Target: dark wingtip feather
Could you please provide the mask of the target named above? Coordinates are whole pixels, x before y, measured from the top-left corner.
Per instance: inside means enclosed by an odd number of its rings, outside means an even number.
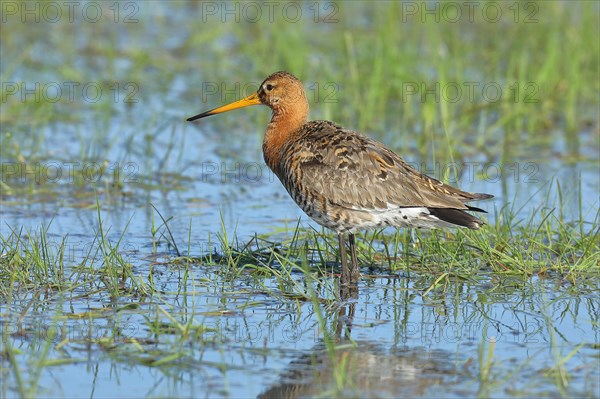
[[[463,210],[448,208],[428,208],[430,214],[445,222],[453,224],[459,226],[467,227],[474,230],[478,229],[486,223],[480,219],[473,216]],[[469,207],[470,211],[486,212],[478,208]]]
[[[473,193],[472,196],[473,196],[473,200],[483,200],[487,199],[494,198],[494,195],[483,193]]]
[[[469,211],[485,213],[487,213],[488,212],[480,208],[475,207],[468,205],[466,205]]]

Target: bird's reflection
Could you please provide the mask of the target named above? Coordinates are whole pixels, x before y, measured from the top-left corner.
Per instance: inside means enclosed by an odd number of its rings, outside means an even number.
[[[354,284],[352,285],[340,285],[339,293],[340,301],[340,305],[336,312],[336,319],[335,338],[339,341],[343,339],[350,339],[352,327],[355,315],[356,305],[358,299],[359,293],[358,285]]]
[[[422,396],[432,387],[441,386],[444,380],[455,373],[452,361],[449,354],[441,352],[431,353],[421,348],[386,348],[379,343],[366,340],[356,341],[351,338],[356,308],[359,295],[359,287],[355,286],[340,286],[339,307],[334,314],[332,333],[333,342],[322,341],[310,350],[291,361],[284,372],[279,377],[278,382],[260,394],[259,398],[292,398],[319,396],[378,396],[407,397]]]

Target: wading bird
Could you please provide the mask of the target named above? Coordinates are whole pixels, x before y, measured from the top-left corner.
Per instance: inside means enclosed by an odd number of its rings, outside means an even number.
[[[268,77],[260,86],[257,92],[241,100],[201,113],[186,120],[191,121],[247,106],[262,104],[272,108],[272,117],[267,128],[263,143],[263,153],[266,164],[278,177],[296,203],[308,216],[321,225],[337,232],[342,269],[342,285],[355,284],[360,275],[356,254],[354,233],[359,230],[389,226],[417,228],[461,227],[477,229],[485,223],[465,211],[486,212],[480,209],[465,204],[470,201],[492,198],[490,194],[465,192],[422,174],[410,166],[399,156],[380,143],[354,131],[346,129],[330,121],[308,121],[309,107],[302,82],[288,72],[276,72]],[[348,271],[345,240],[345,234],[349,235],[351,267]]]

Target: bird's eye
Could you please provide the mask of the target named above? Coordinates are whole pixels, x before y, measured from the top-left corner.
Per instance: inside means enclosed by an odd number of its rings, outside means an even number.
[[[267,84],[266,87],[267,91],[270,91],[275,87],[271,84]]]

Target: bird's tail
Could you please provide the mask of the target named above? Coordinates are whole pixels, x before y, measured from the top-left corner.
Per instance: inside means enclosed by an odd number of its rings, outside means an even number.
[[[448,208],[428,208],[430,214],[438,218],[443,221],[459,226],[467,227],[474,230],[478,229],[486,223],[482,220],[470,214],[463,210]],[[469,211],[480,212],[486,213],[485,211],[479,208],[473,207],[467,205]]]

